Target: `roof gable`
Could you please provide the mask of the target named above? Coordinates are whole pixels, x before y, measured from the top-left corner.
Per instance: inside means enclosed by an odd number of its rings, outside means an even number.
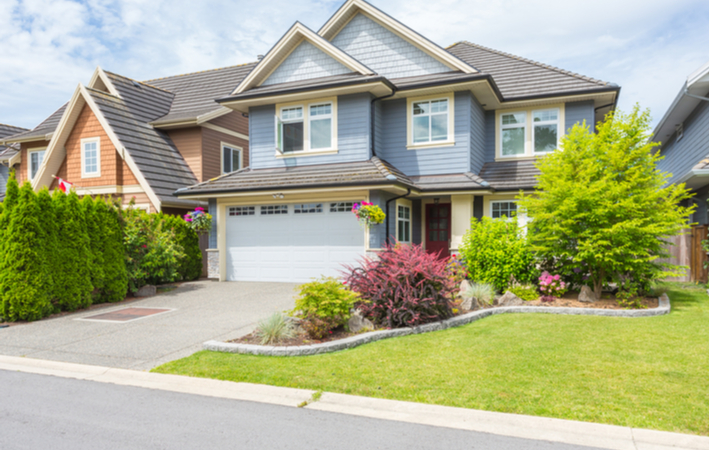
[[[347,47],[351,48],[345,51],[355,56],[356,48],[362,45],[364,40],[375,44],[379,36],[387,36],[388,42],[395,42],[388,32],[413,47],[419,50],[419,62],[431,68],[435,67],[427,58],[431,58],[448,69],[438,71],[440,72],[456,70],[466,73],[477,73],[476,69],[418,33],[363,0],[348,0],[328,21],[319,31],[319,35],[340,47],[350,40],[357,41]],[[378,31],[373,35],[374,39],[369,39],[365,36],[357,36],[366,25],[369,34]],[[394,77],[400,77],[429,74],[438,72],[419,72],[404,75],[398,74]],[[353,20],[357,21],[339,40],[340,44],[336,43],[336,38],[345,31]],[[375,28],[362,18],[368,19],[378,25],[381,29]],[[391,76],[366,63],[380,74],[389,77]],[[406,48],[398,44],[401,49]],[[387,33],[382,33],[383,28]],[[384,44],[380,42],[378,46]],[[371,49],[369,53],[374,53]],[[358,50],[358,54],[363,52]],[[356,57],[360,59],[361,55]]]
[[[364,75],[372,75],[373,71],[312,31],[297,21],[291,28],[243,80],[232,93],[233,96],[262,84],[287,58],[304,40],[311,44],[352,71]]]
[[[268,77],[261,85],[264,86],[330,76],[349,74],[353,72],[338,61],[321,50],[306,40],[303,40],[281,63]]]

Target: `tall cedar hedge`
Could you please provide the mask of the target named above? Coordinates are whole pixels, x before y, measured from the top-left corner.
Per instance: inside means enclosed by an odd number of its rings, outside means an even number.
[[[166,216],[166,220],[168,220],[174,231],[176,241],[183,249],[184,257],[181,262],[178,271],[182,280],[195,280],[199,278],[202,272],[202,253],[199,246],[199,238],[197,234],[183,218],[175,216]]]
[[[125,297],[128,289],[128,278],[125,261],[125,248],[117,210],[113,205],[109,204],[102,198],[98,198],[94,204],[96,219],[102,234],[98,250],[102,253],[103,263],[103,284],[97,293],[95,303],[122,301]]]

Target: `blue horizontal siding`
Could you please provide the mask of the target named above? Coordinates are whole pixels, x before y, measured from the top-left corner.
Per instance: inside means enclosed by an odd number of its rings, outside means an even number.
[[[475,97],[471,96],[470,105],[471,103],[470,124],[470,172],[478,174],[485,162],[485,152],[487,132],[486,125],[486,114],[483,108]]]
[[[495,116],[495,111],[485,111],[485,145],[485,151],[484,149],[485,157],[485,162],[495,162],[495,141],[496,137]]]
[[[6,191],[6,185],[9,178],[9,168],[1,164],[0,165],[0,195],[4,194]]]
[[[589,127],[591,131],[595,131],[595,122],[594,101],[589,101],[575,102],[565,103],[565,133],[576,124],[580,124],[584,123]]]
[[[668,182],[673,183],[678,181],[688,174],[690,170],[704,158],[707,158],[710,145],[708,126],[709,114],[708,102],[702,101],[683,123],[683,136],[678,142],[675,134],[667,138],[667,143],[661,150],[661,155],[665,158],[658,163],[658,170],[672,174]]]

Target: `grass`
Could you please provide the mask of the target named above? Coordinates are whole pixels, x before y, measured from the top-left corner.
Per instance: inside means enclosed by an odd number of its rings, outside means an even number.
[[[704,435],[708,435],[708,293],[701,287],[673,284],[669,292],[673,311],[667,316],[643,318],[625,318],[520,314],[497,315],[454,329],[381,341],[337,353],[304,357],[266,357],[203,351],[156,368],[156,372],[292,387],[365,396],[576,420]]]

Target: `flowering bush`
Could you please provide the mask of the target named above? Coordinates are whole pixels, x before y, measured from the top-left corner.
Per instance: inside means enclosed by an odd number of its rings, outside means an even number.
[[[377,259],[363,258],[360,267],[352,268],[348,267],[346,282],[352,290],[360,295],[361,301],[358,305],[363,314],[375,323],[391,328],[408,327],[453,317],[453,302],[457,286],[447,270],[447,262],[438,259],[436,255],[426,253],[419,245],[386,246]]]
[[[197,232],[206,232],[210,230],[212,225],[212,216],[205,212],[204,208],[200,207],[196,207],[194,211],[189,213],[184,216],[185,221],[189,224],[192,229]]]
[[[554,297],[558,297],[564,294],[567,289],[568,284],[561,280],[560,275],[552,275],[545,270],[539,278],[539,283],[540,289],[543,295],[542,301],[551,301]]]
[[[329,317],[321,317],[314,314],[308,314],[302,318],[301,327],[307,334],[310,338],[318,340],[322,339],[332,334],[333,329],[337,328],[338,324],[337,319]]]
[[[465,261],[461,259],[455,254],[449,258],[447,265],[447,270],[451,279],[455,282],[458,287],[464,279],[468,278],[468,271],[466,267]]]
[[[386,216],[380,207],[369,202],[363,202],[354,204],[352,210],[362,225],[368,227],[374,224],[380,224],[384,222]]]

